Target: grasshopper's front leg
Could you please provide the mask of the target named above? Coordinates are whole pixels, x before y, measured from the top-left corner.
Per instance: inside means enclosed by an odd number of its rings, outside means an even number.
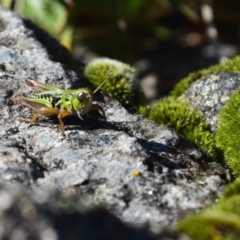
[[[91,110],[97,110],[102,112],[103,118],[106,123],[106,117],[104,109],[100,106],[101,105],[96,104],[93,103],[91,106]]]
[[[62,136],[66,135],[64,134],[65,130],[65,126],[62,119],[67,116],[73,115],[72,114],[72,112],[65,110],[61,110],[63,111],[59,111],[58,117],[62,131]]]

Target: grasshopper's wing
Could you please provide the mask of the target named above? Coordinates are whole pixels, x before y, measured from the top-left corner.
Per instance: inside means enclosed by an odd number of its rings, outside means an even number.
[[[66,89],[59,88],[59,87],[47,84],[44,84],[36,81],[32,79],[29,78],[25,80],[25,81],[27,85],[32,87],[36,89],[36,90],[43,91],[49,91],[61,93],[59,92],[63,93],[65,90]]]
[[[37,111],[38,110],[41,108],[46,107],[48,107],[53,108],[52,104],[48,100],[39,98],[28,98],[21,95],[17,95],[12,98],[12,99],[16,101]]]

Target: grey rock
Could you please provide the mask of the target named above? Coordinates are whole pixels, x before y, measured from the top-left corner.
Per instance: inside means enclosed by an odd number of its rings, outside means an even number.
[[[28,95],[33,91],[24,85],[25,78],[31,77],[40,81],[67,87],[86,86],[86,82],[82,76],[83,64],[75,62],[62,46],[32,24],[7,10],[0,8],[0,26],[2,26],[0,33],[0,85],[0,144],[1,148],[0,169],[0,183],[5,184],[20,184],[32,190],[32,197],[36,195],[40,197],[50,190],[58,189],[63,193],[73,195],[79,198],[80,204],[88,209],[95,207],[103,207],[119,218],[125,223],[135,227],[146,227],[153,233],[158,234],[166,227],[172,226],[180,218],[189,212],[201,209],[213,203],[231,177],[227,169],[217,163],[211,163],[208,155],[189,141],[164,125],[159,125],[140,116],[128,113],[117,101],[107,98],[101,104],[106,111],[107,123],[103,121],[99,113],[90,113],[81,120],[74,116],[66,119],[66,137],[62,137],[57,119],[41,118],[31,126],[19,120],[23,118],[29,119],[33,113],[29,108],[15,104],[9,98],[19,88]],[[75,218],[61,219],[69,225]]]
[[[210,123],[212,131],[216,131],[217,127],[218,119],[218,114],[221,109],[225,104],[229,98],[232,93],[240,87],[240,74],[238,73],[225,72],[216,73],[210,74],[199,79],[193,82],[188,89],[180,98],[184,99],[206,119]]]
[[[21,143],[23,139],[16,139],[13,141],[9,140],[7,141],[1,140],[0,145],[0,183],[22,183],[27,186],[33,183],[35,179],[43,177],[42,169],[41,165],[37,161],[37,160],[27,154],[23,149],[22,143]]]
[[[0,222],[0,239],[25,240],[29,239],[40,240],[44,239],[55,240],[75,240],[79,239],[84,240],[94,239],[99,240],[111,240],[113,239],[120,240],[124,239],[129,240],[136,240],[140,239],[144,240],[171,239],[177,239],[177,234],[175,233],[166,232],[166,231],[159,236],[151,236],[143,229],[135,229],[125,225],[116,217],[111,214],[107,211],[101,208],[87,209],[75,199],[71,199],[64,197],[57,193],[44,192],[40,194],[37,192],[33,195],[20,187],[12,186],[9,188],[0,187],[0,199],[1,197],[0,213],[1,217]]]

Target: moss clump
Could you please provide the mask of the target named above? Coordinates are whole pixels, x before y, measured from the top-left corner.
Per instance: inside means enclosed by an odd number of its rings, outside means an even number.
[[[231,95],[229,100],[219,113],[219,121],[218,125],[219,125],[218,129],[216,133],[216,142],[217,146],[223,150],[225,158],[227,163],[233,171],[235,173],[239,176],[240,174],[240,118],[240,108],[239,110],[240,102],[240,91],[238,90]]]
[[[230,184],[225,188],[223,193],[220,199],[220,202],[225,200],[226,199],[234,195],[235,195],[239,194],[240,196],[240,179],[236,179],[233,183]]]
[[[100,88],[104,91],[111,94],[115,98],[125,107],[129,110],[134,112],[138,110],[141,105],[145,105],[145,97],[141,88],[136,78],[136,69],[135,69],[127,64],[123,63],[119,61],[106,58],[98,58],[90,62],[86,67],[84,74],[93,85],[97,87],[105,80],[109,77],[109,80]]]
[[[233,213],[238,215],[239,221],[239,231],[240,229],[240,194],[235,194],[228,198],[226,198],[223,200],[221,199],[219,203],[214,207],[216,210],[220,210],[229,213]]]
[[[172,96],[177,97],[184,93],[188,88],[191,83],[198,79],[202,77],[210,74],[216,72],[224,72],[222,71],[229,72],[239,72],[240,70],[240,56],[238,56],[234,58],[222,63],[214,65],[206,69],[201,70],[193,73],[191,74],[187,77],[181,80],[175,87],[172,91],[171,94]]]
[[[228,240],[228,239],[237,240],[239,239],[240,229],[240,179],[238,179],[226,187],[218,203],[214,207],[209,208],[202,212],[194,215],[190,215],[179,221],[176,227],[179,232],[188,234],[193,240],[217,239],[217,240],[221,239]]]
[[[140,106],[138,112],[146,118],[149,118],[149,116],[152,110],[151,106],[147,105],[143,106],[144,105]]]
[[[194,110],[188,103],[182,100],[178,100],[172,97],[168,97],[161,100],[154,105],[151,110],[146,111],[150,119],[160,124],[164,124],[174,129],[178,132],[183,135],[187,138],[192,141],[198,146],[208,152],[211,157],[216,161],[222,161],[221,155],[219,151],[216,147],[214,134],[211,132],[210,125],[201,117],[199,113]]]
[[[232,212],[227,210],[227,206],[233,205],[231,207],[239,207],[240,198],[238,195],[238,199],[228,199],[228,201],[225,201],[224,205],[218,205],[212,208],[208,209],[201,213],[192,216],[188,216],[180,221],[177,226],[177,230],[182,233],[189,235],[193,240],[207,240],[211,239],[222,240],[238,240],[240,232],[240,217],[239,213]]]
[[[177,230],[181,233],[187,234],[187,235],[191,237],[192,240],[205,240],[216,239],[212,237],[214,236],[218,236],[218,234],[216,234],[216,231],[213,225],[211,225],[203,219],[201,219],[200,215],[190,215],[179,221],[179,222],[177,225]]]

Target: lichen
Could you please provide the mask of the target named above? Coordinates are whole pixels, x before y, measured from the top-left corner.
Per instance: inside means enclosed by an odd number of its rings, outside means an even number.
[[[100,89],[110,94],[115,98],[127,109],[134,112],[138,111],[139,107],[145,104],[145,97],[139,83],[136,78],[136,69],[125,63],[107,58],[97,58],[89,63],[86,67],[84,73],[88,80],[97,88],[106,78],[110,78],[106,82]]]
[[[219,124],[218,129],[216,135],[216,142],[217,146],[223,150],[226,162],[235,174],[240,175],[240,140],[239,135],[240,137],[240,112],[239,108],[240,104],[240,90],[236,90],[230,97],[230,98],[226,104],[221,110],[219,114]]]
[[[236,58],[230,59],[225,62],[218,64],[212,66],[206,69],[203,69],[190,74],[185,78],[180,81],[171,92],[171,96],[177,97],[181,95],[187,90],[191,83],[198,79],[202,77],[210,74],[216,72],[239,72],[240,70],[240,56],[237,56]]]
[[[176,131],[195,143],[199,147],[203,149],[208,152],[211,157],[216,161],[220,162],[222,159],[221,153],[216,147],[214,134],[211,132],[210,125],[201,117],[199,113],[192,108],[186,101],[182,100],[178,100],[172,97],[168,97],[159,101],[153,106],[151,110],[147,109],[147,113],[150,119],[160,124],[164,124],[171,128],[176,130]]]

